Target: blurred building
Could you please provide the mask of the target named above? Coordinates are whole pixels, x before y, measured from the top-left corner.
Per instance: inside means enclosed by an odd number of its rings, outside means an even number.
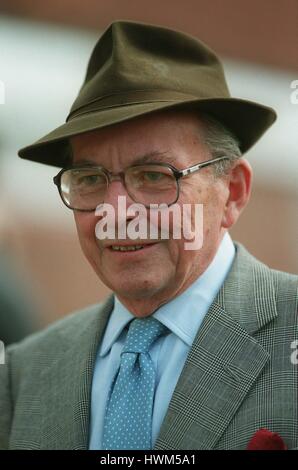
[[[2,170],[1,180],[2,232],[7,232],[21,271],[33,280],[36,295],[44,306],[42,321],[44,325],[73,310],[103,299],[109,290],[99,281],[81,253],[71,211],[63,207],[52,181],[58,169],[21,160],[17,156],[17,149],[32,142],[63,122],[82,82],[90,53],[101,32],[115,19],[125,19],[155,23],[189,32],[203,40],[216,50],[224,61],[226,73],[232,95],[261,102],[275,108],[279,119],[263,138],[246,156],[254,168],[254,183],[251,201],[232,232],[233,237],[244,244],[257,257],[274,268],[297,273],[298,261],[297,183],[298,171],[298,106],[291,102],[291,83],[298,78],[298,1],[286,0],[282,2],[234,0],[185,0],[146,1],[133,2],[126,0],[86,0],[82,3],[76,0],[46,0],[42,2],[31,2],[27,0],[2,0],[0,14],[0,80],[5,86],[5,102],[0,105],[0,115],[2,142]]]

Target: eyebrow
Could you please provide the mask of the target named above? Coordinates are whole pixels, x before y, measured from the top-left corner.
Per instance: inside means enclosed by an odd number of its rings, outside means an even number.
[[[173,156],[167,154],[167,151],[162,152],[158,151],[153,151],[137,157],[133,160],[129,166],[132,166],[136,164],[155,163],[168,163],[174,165],[177,163],[177,159]],[[87,158],[81,158],[76,162],[72,164],[72,167],[76,167],[84,165],[91,166],[101,166],[103,165],[98,165],[93,161]]]

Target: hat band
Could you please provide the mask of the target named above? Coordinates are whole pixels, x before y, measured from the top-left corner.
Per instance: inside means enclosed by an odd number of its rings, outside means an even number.
[[[98,98],[70,112],[66,120],[66,122],[74,118],[90,112],[97,111],[109,108],[137,104],[159,102],[180,102],[199,99],[206,99],[211,97],[201,97],[189,94],[168,90],[135,90],[122,93],[115,93]],[[225,96],[226,99],[229,96]]]

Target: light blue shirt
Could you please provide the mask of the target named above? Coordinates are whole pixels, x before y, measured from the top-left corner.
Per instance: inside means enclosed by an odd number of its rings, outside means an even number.
[[[154,363],[157,373],[152,425],[152,444],[154,444],[157,438],[170,401],[188,354],[202,321],[224,281],[231,267],[235,254],[235,248],[228,232],[226,232],[214,258],[204,273],[184,292],[155,311],[153,315],[170,330],[169,334],[160,338],[154,343],[149,352]],[[101,344],[98,350],[94,370],[91,394],[91,416],[89,449],[94,450],[102,449],[101,444],[105,413],[109,392],[113,379],[119,368],[121,352],[123,348],[127,332],[126,326],[134,317],[120,302],[115,295],[115,303]]]

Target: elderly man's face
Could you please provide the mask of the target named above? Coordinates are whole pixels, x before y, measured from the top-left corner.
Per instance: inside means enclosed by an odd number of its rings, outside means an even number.
[[[214,256],[225,231],[223,220],[229,195],[227,178],[214,179],[211,166],[181,180],[178,204],[203,204],[203,247],[198,250],[185,250],[185,239],[166,239],[135,252],[120,253],[107,246],[107,241],[96,239],[95,229],[98,219],[93,212],[74,212],[80,243],[85,255],[99,277],[136,316],[146,316],[152,313],[161,305],[181,293],[198,277],[205,271]],[[71,139],[75,163],[86,161],[102,166],[112,172],[117,173],[134,164],[136,160],[148,153],[159,154],[158,160],[165,163],[170,162],[178,169],[183,169],[201,161],[213,158],[200,138],[198,119],[189,113],[161,113],[105,129],[78,136]],[[113,205],[117,212],[118,195],[126,196],[128,206],[133,203],[120,181],[112,181],[107,192],[105,202]]]

